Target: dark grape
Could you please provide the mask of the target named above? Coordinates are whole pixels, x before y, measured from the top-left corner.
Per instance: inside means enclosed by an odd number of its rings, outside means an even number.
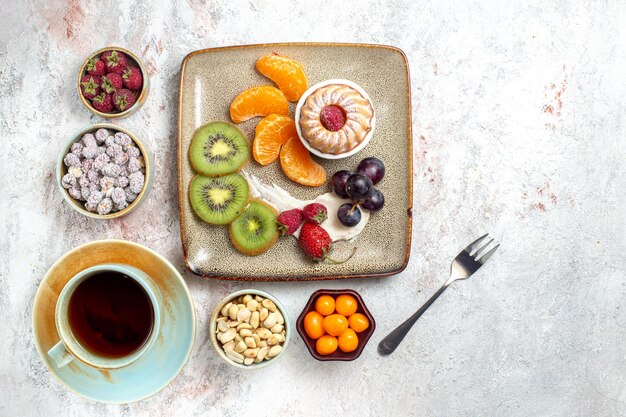
[[[338,218],[342,224],[348,227],[352,227],[357,225],[361,219],[361,212],[358,207],[353,207],[353,205],[349,203],[345,203],[339,207],[337,214]]]
[[[369,197],[365,199],[361,205],[361,207],[369,211],[379,211],[384,205],[384,194],[377,189],[373,188],[371,192]]]
[[[385,167],[382,161],[378,159],[373,157],[368,158],[364,159],[358,164],[357,173],[364,175],[370,178],[373,184],[379,183],[383,178],[385,174]]]
[[[339,196],[343,198],[349,198],[348,194],[346,192],[346,181],[353,173],[346,170],[342,170],[335,173],[332,177],[331,182],[334,192]]]
[[[347,178],[346,185],[346,194],[356,202],[362,201],[368,197],[373,185],[369,177],[359,174],[354,174]]]

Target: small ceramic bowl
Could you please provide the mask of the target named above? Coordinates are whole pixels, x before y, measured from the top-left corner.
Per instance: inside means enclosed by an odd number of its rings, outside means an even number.
[[[87,58],[81,66],[78,75],[78,83],[77,81],[78,94],[84,106],[93,113],[104,118],[121,118],[130,115],[143,105],[147,98],[149,90],[149,76],[145,67],[141,60],[132,52],[124,48],[116,46],[108,46],[93,53]],[[90,59],[103,53],[111,50],[119,51],[126,55],[129,66],[139,68],[142,74],[143,82],[142,89],[135,94],[136,101],[134,105],[127,109],[121,112],[116,110],[110,113],[104,113],[97,110],[93,107],[89,100],[84,97],[81,90],[81,79],[87,73],[86,68],[87,64]]]
[[[301,109],[308,97],[314,92],[320,88],[332,84],[343,84],[353,88],[356,90],[373,105],[372,101],[367,93],[358,85],[351,81],[343,79],[330,79],[314,85],[305,91],[297,103],[295,113],[295,124],[298,135],[302,143],[312,154],[325,159],[342,159],[353,155],[365,148],[371,139],[376,125],[376,112],[374,108],[374,114],[372,118],[370,130],[362,142],[355,148],[347,152],[340,154],[332,154],[324,153],[310,146],[309,142],[303,138],[299,121],[301,117]]]
[[[101,123],[88,126],[80,130],[70,137],[63,147],[59,155],[56,168],[57,184],[66,202],[77,211],[85,216],[97,219],[113,219],[118,218],[130,213],[138,207],[139,205],[148,195],[152,185],[154,176],[154,163],[151,151],[144,142],[131,132],[126,129],[116,125],[105,123]],[[145,162],[145,180],[143,188],[135,200],[122,210],[104,215],[100,215],[96,213],[86,210],[83,202],[77,200],[70,196],[69,192],[62,185],[62,178],[68,172],[63,160],[70,150],[71,146],[76,142],[80,141],[83,136],[88,133],[95,133],[99,128],[104,128],[114,132],[122,132],[130,136],[133,141],[140,150]]]
[[[231,366],[242,369],[256,369],[264,367],[275,362],[285,351],[288,347],[291,329],[290,323],[284,307],[275,297],[268,293],[260,290],[250,289],[244,289],[230,294],[224,298],[219,302],[212,315],[210,322],[210,327],[209,331],[212,345],[215,350],[222,359]],[[242,295],[247,295],[245,294],[256,295],[272,300],[283,316],[284,320],[285,340],[282,346],[282,350],[276,356],[271,359],[249,365],[239,364],[228,358],[221,346],[221,344],[217,339],[217,318],[219,317],[221,309],[229,302]]]
[[[352,361],[359,357],[375,330],[376,326],[375,320],[367,308],[362,298],[356,291],[349,289],[329,290],[331,289],[321,289],[312,294],[297,320],[296,326],[299,333],[311,355],[318,361]],[[324,356],[316,352],[316,340],[310,338],[306,333],[304,326],[304,318],[308,312],[315,311],[315,303],[318,297],[322,295],[329,295],[335,298],[340,295],[351,295],[357,299],[358,307],[356,312],[365,315],[368,319],[370,324],[368,328],[362,332],[357,334],[359,340],[357,348],[352,352],[347,353],[338,349],[332,354]]]

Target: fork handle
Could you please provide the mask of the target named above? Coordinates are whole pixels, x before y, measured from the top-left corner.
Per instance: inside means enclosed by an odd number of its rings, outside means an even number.
[[[378,353],[385,356],[391,354],[399,345],[419,318],[445,290],[449,284],[447,281],[420,309],[395,329],[380,342],[378,346]]]

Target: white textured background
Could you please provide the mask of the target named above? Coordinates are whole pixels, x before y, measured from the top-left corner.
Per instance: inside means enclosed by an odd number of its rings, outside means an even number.
[[[626,4],[622,1],[353,1],[224,1],[93,1],[1,0],[0,11],[0,416],[235,416],[239,415],[520,416],[626,416],[626,311],[625,208]],[[48,267],[68,249],[97,238],[123,238],[142,243],[160,252],[183,271],[178,224],[176,178],[176,101],[180,61],[188,52],[205,47],[277,41],[329,41],[385,43],[403,48],[410,60],[413,94],[415,181],[414,236],[410,266],[399,276],[369,281],[254,285],[277,295],[294,319],[311,292],[322,287],[351,287],[362,292],[379,325],[363,356],[354,363],[318,363],[311,358],[297,335],[281,363],[257,372],[236,372],[221,362],[207,343],[207,319],[217,300],[245,284],[206,281],[185,273],[199,312],[198,335],[191,359],[179,377],[158,395],[137,404],[107,406],[86,401],[65,390],[46,370],[36,353],[31,330],[31,309],[37,286]],[[61,145],[76,129],[101,120],[84,110],[75,90],[76,69],[88,53],[110,43],[125,46],[141,55],[150,68],[152,89],[145,107],[121,123],[149,142],[157,158],[157,179],[151,196],[139,210],[121,220],[97,222],[71,211],[56,188],[53,169]],[[422,318],[399,350],[392,357],[380,358],[374,348],[383,335],[412,312],[446,279],[450,260],[462,246],[487,229],[502,241],[501,249],[479,275],[448,290]]]

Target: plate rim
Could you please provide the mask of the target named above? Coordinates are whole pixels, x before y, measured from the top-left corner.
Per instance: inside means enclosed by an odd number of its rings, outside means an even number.
[[[408,264],[411,252],[413,215],[413,143],[412,120],[412,91],[408,58],[402,49],[395,46],[382,44],[327,42],[280,42],[276,43],[264,43],[235,45],[206,48],[193,51],[187,54],[181,62],[179,83],[178,88],[177,131],[178,199],[180,234],[182,253],[185,267],[195,275],[206,278],[228,281],[279,282],[296,280],[301,281],[320,281],[346,279],[379,278],[396,275],[405,270]],[[182,137],[181,133],[182,125],[182,88],[186,66],[189,60],[196,55],[215,52],[242,49],[274,47],[344,47],[385,49],[399,54],[404,61],[405,77],[407,84],[407,102],[408,116],[407,120],[409,167],[408,174],[409,195],[407,213],[409,220],[407,228],[407,244],[403,263],[399,268],[388,271],[348,275],[344,274],[313,276],[307,275],[303,276],[299,275],[259,276],[228,276],[221,274],[208,274],[200,273],[193,268],[188,261],[186,248],[184,243],[185,239],[185,231],[183,215],[183,193],[181,156],[182,150]]]
[[[39,283],[34,297],[33,306],[31,310],[31,325],[34,342],[41,361],[44,365],[49,373],[64,387],[81,398],[103,404],[127,404],[145,400],[154,396],[166,388],[177,378],[188,363],[192,353],[196,342],[197,320],[196,310],[194,301],[186,282],[178,270],[171,262],[157,252],[146,246],[132,241],[110,238],[112,239],[99,239],[87,242],[74,247],[66,252],[55,261],[48,269]],[[192,328],[191,342],[187,350],[185,359],[181,364],[178,370],[165,382],[157,389],[151,393],[144,396],[125,401],[105,401],[85,395],[67,384],[49,365],[44,358],[47,352],[42,351],[36,334],[38,326],[35,321],[36,311],[38,304],[38,300],[41,295],[39,291],[43,283],[47,280],[51,270],[58,266],[67,258],[80,249],[92,245],[101,243],[118,244],[125,244],[136,246],[142,250],[150,252],[171,268],[178,276],[190,302],[193,323]]]

